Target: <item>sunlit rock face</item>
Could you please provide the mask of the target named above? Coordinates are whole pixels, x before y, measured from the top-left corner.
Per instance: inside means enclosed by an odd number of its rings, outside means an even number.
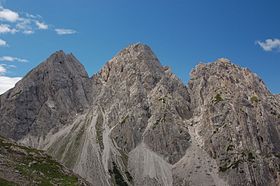
[[[191,78],[189,85],[192,101],[193,118],[199,118],[193,123],[201,146],[211,157],[215,159],[219,167],[220,177],[224,179],[230,185],[275,185],[279,184],[279,156],[280,148],[279,144],[280,108],[280,102],[268,90],[260,78],[255,74],[246,69],[237,66],[224,59],[220,59],[213,63],[207,64],[199,64],[191,73]]]
[[[280,148],[279,144],[280,106],[279,95],[272,95],[267,89],[261,79],[249,71],[233,64],[228,59],[220,59],[213,63],[197,65],[191,73],[191,79],[186,87],[167,67],[163,67],[153,52],[148,46],[141,44],[134,44],[121,51],[90,79],[83,67],[72,54],[65,54],[61,51],[57,52],[29,73],[12,89],[1,96],[0,109],[0,134],[6,137],[12,138],[24,144],[45,150],[56,159],[94,185],[214,185],[279,185],[279,166]]]

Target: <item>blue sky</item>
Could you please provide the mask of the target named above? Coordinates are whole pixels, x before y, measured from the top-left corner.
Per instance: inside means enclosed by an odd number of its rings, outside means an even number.
[[[218,0],[144,0],[140,1],[122,0],[81,0],[50,0],[46,1],[30,0],[23,1],[15,0],[1,1],[0,18],[0,93],[7,89],[28,72],[55,51],[62,49],[66,52],[72,52],[84,65],[90,75],[96,72],[119,51],[130,44],[137,42],[148,44],[156,54],[163,65],[170,65],[172,69],[186,84],[189,78],[189,72],[198,62],[210,62],[222,57],[228,58],[234,63],[250,69],[261,77],[273,93],[280,93],[280,26],[279,22],[280,14],[280,0],[236,0],[232,1]]]

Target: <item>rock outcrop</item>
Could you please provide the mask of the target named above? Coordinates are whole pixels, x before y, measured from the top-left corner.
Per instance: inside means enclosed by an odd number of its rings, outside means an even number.
[[[72,54],[67,55],[60,51],[54,54],[47,60],[33,70],[12,89],[0,96],[0,134],[6,137],[12,138],[26,145],[45,150],[52,156],[94,185],[222,185],[279,185],[279,160],[280,148],[279,144],[280,106],[279,96],[273,95],[268,91],[261,79],[247,69],[236,66],[226,59],[221,59],[211,64],[199,64],[191,73],[191,79],[187,87],[174,75],[168,67],[163,67],[148,46],[140,44],[130,46],[119,53],[111,60],[107,62],[100,72],[89,78],[85,70]]]

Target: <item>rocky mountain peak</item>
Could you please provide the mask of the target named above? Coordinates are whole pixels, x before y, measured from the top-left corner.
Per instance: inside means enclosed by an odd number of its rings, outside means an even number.
[[[140,78],[140,76],[144,78],[153,78],[155,81],[159,79],[164,70],[155,54],[153,52],[150,47],[144,44],[133,44],[122,50],[114,57],[106,63],[99,73],[98,73],[102,80],[106,82],[111,79],[113,81],[126,79],[130,77],[132,82],[134,78]]]
[[[62,51],[58,51],[53,54],[46,60],[28,73],[21,81],[17,83],[15,87],[4,94],[1,98],[1,111],[0,115],[4,124],[0,126],[1,130],[1,135],[15,139],[19,139],[28,133],[32,133],[34,135],[42,134],[46,135],[50,130],[57,126],[65,124],[72,119],[74,114],[81,112],[88,106],[90,87],[88,84],[89,79],[87,73],[84,68],[76,58],[71,54],[66,54]],[[38,115],[51,117],[57,121],[52,122],[46,118],[44,119],[38,119]],[[12,115],[12,119],[5,119]],[[7,132],[11,130],[14,132]]]
[[[212,93],[215,94],[223,94],[224,97],[228,97],[239,96],[242,94],[242,96],[246,95],[249,97],[256,96],[262,98],[271,94],[267,88],[264,83],[256,74],[251,72],[248,68],[243,68],[230,62],[230,60],[224,59],[219,59],[214,62],[206,64],[199,64],[190,72],[191,79],[189,82],[189,88],[192,89],[194,88],[205,93],[195,95],[201,97],[200,99],[203,100],[208,99],[202,96],[206,94],[209,100],[213,95],[208,95]]]
[[[126,57],[130,56],[132,58],[147,59],[151,59],[156,58],[156,57],[152,50],[148,45],[140,43],[136,43],[136,44],[129,45],[128,47],[120,51],[116,56],[117,57],[121,56],[122,57]]]
[[[63,50],[59,50],[50,55],[49,59],[52,58],[61,58],[66,56],[65,52]]]

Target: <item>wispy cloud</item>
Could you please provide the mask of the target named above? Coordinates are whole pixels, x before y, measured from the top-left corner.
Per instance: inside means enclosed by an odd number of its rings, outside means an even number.
[[[24,18],[20,18],[18,22],[17,22],[15,26],[16,26],[16,29],[24,31],[24,30],[28,30],[32,29],[32,20]]]
[[[257,43],[263,50],[268,52],[271,51],[276,50],[280,50],[280,39],[267,39],[264,41],[256,41],[256,45]]]
[[[28,62],[28,60],[20,58],[9,56],[1,56],[0,59],[0,61],[5,62],[19,62],[23,63]]]
[[[1,75],[5,74],[7,70],[3,64],[0,64],[0,75]]]
[[[66,35],[75,34],[78,32],[76,30],[70,29],[60,28],[59,28],[55,29],[55,30],[58,35]]]
[[[48,25],[42,22],[38,21],[35,22],[38,28],[38,29],[43,30],[47,30],[48,29]]]
[[[19,19],[19,15],[18,13],[13,11],[9,9],[6,9],[1,6],[0,9],[0,19],[6,21],[11,22],[15,22]]]
[[[0,40],[0,47],[3,46],[7,46],[7,42],[5,40],[1,39]]]
[[[12,33],[13,34],[17,32],[19,30],[10,27],[10,25],[4,24],[0,24],[0,34],[5,33]]]
[[[34,31],[32,30],[27,30],[23,31],[23,34],[30,35],[30,34],[34,34]]]
[[[1,0],[0,1],[0,22],[2,22],[0,25],[0,34],[9,33],[13,33],[11,34],[18,33],[29,34],[34,34],[36,30],[50,30],[55,32],[59,35],[68,35],[77,33],[77,31],[72,29],[58,28],[47,23],[43,20],[42,16],[38,15],[34,15],[29,13],[21,13],[5,8],[1,5]]]

